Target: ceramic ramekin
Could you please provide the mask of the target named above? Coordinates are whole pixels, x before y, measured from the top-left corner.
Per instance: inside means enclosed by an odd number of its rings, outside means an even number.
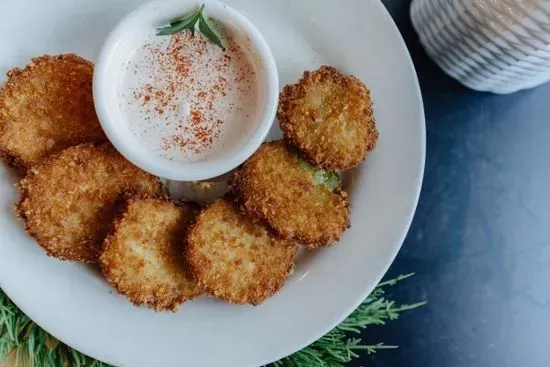
[[[102,49],[95,67],[93,83],[94,102],[100,122],[108,138],[114,146],[125,158],[144,170],[160,177],[180,181],[192,181],[209,179],[226,173],[237,167],[252,155],[265,139],[272,126],[276,113],[279,89],[278,71],[270,48],[258,29],[244,16],[236,10],[219,1],[207,0],[201,2],[181,0],[171,1],[154,1],[141,6],[123,18],[109,35]],[[256,64],[259,86],[259,109],[252,127],[243,132],[242,139],[221,155],[213,159],[194,162],[182,162],[168,159],[145,147],[130,129],[131,122],[127,120],[121,108],[118,93],[126,65],[138,42],[148,34],[176,17],[189,13],[205,3],[205,15],[219,21],[231,32],[237,32],[245,37],[253,54],[252,59]]]

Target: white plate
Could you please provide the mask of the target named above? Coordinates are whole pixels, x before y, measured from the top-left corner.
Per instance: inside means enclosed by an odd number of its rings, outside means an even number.
[[[246,14],[264,34],[276,57],[282,85],[296,81],[303,71],[324,64],[331,64],[364,80],[373,91],[376,116],[381,135],[377,149],[360,168],[347,175],[346,186],[352,200],[352,226],[338,245],[324,250],[310,252],[299,260],[295,273],[277,295],[258,307],[235,306],[204,298],[185,304],[178,313],[156,313],[144,308],[135,308],[125,299],[115,294],[94,268],[49,259],[28,235],[13,214],[12,205],[16,199],[14,184],[17,178],[10,169],[0,166],[0,286],[22,310],[46,330],[71,346],[91,356],[118,366],[256,366],[269,363],[294,352],[316,340],[346,317],[364,298],[382,277],[397,253],[410,224],[418,198],[423,172],[425,149],[425,130],[422,101],[414,68],[402,38],[383,5],[377,0],[320,1],[316,0],[226,0],[229,4]],[[0,0],[0,71],[4,74],[11,66],[24,66],[33,55],[74,52],[94,60],[104,38],[121,17],[142,2],[129,0],[62,0],[46,2],[39,0]]]

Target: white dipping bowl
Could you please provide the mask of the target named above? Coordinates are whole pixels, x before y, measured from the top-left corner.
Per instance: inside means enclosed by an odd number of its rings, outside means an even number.
[[[269,46],[257,28],[244,16],[234,9],[216,0],[194,1],[179,0],[171,1],[154,1],[141,6],[123,18],[109,35],[101,51],[94,70],[93,91],[95,107],[101,124],[108,138],[114,146],[126,159],[147,172],[166,179],[181,181],[192,181],[209,179],[226,173],[239,166],[254,153],[265,139],[272,126],[276,113],[279,89],[278,73],[275,61]],[[169,159],[146,147],[131,130],[131,126],[120,105],[119,87],[125,73],[127,63],[137,48],[143,47],[143,43],[155,29],[168,24],[170,20],[196,10],[201,4],[205,4],[204,14],[222,23],[230,33],[241,36],[247,43],[246,49],[256,69],[259,92],[259,104],[255,119],[241,137],[219,155],[212,159],[193,162],[183,162]]]

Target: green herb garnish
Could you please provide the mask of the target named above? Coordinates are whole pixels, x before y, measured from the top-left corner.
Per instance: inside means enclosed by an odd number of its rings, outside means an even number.
[[[398,347],[378,342],[374,343],[364,342],[358,337],[364,328],[384,325],[386,322],[396,320],[402,313],[422,306],[427,302],[422,302],[411,304],[398,304],[393,300],[386,298],[385,292],[392,286],[408,278],[413,274],[407,274],[380,283],[359,307],[344,321],[327,334],[312,344],[294,354],[274,363],[269,367],[332,367],[341,366],[359,358],[361,354],[372,354],[381,350],[394,349]],[[35,324],[13,304],[5,294],[0,289],[0,361],[4,361],[9,355],[13,355],[17,366],[22,365],[38,367],[64,366],[109,367],[109,365],[92,359],[60,342]]]
[[[208,24],[203,13],[205,6],[203,3],[197,10],[190,14],[173,19],[168,26],[157,29],[157,35],[161,36],[164,35],[171,35],[179,33],[189,29],[193,37],[194,36],[196,27],[198,22],[199,31],[211,41],[225,51],[225,49],[219,37]]]
[[[387,288],[393,286],[399,282],[412,276],[414,274],[399,275],[399,276],[379,284],[361,305],[343,322],[317,341],[301,350],[283,359],[272,364],[273,367],[343,367],[358,358],[364,353],[370,355],[382,350],[397,349],[396,345],[390,345],[380,342],[371,344],[365,343],[358,337],[364,328],[385,325],[387,321],[392,321],[398,319],[401,313],[418,308],[426,304],[426,302],[400,305],[384,296]]]
[[[302,160],[301,163],[302,167],[310,172],[313,180],[317,185],[325,185],[333,191],[341,186],[341,181],[339,176],[336,172],[332,171],[327,171],[321,168],[312,166],[308,162]]]

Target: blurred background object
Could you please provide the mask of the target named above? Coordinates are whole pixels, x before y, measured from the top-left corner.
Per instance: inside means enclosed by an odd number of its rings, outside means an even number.
[[[425,177],[417,212],[406,240],[387,276],[410,272],[417,273],[410,281],[396,286],[390,296],[397,301],[427,300],[429,304],[381,327],[368,328],[363,335],[364,339],[398,345],[398,349],[364,357],[349,367],[549,367],[550,361],[550,192],[550,84],[508,95],[498,95],[471,90],[445,74],[427,55],[410,21],[410,0],[382,0],[396,22],[406,42],[414,62],[421,86],[426,111],[427,151]]]
[[[432,59],[448,74],[472,89],[504,94],[534,87],[550,80],[550,1],[546,0],[413,0],[411,7],[411,17],[413,25],[423,46]]]

